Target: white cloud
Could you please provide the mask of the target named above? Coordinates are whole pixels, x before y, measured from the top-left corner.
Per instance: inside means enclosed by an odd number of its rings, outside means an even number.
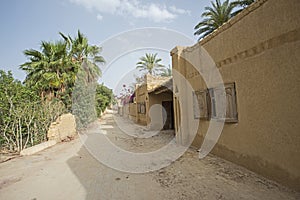
[[[144,3],[140,0],[68,0],[72,3],[82,6],[90,11],[95,11],[102,14],[115,14],[123,16],[131,16],[135,18],[142,18],[150,20],[156,22],[164,22],[171,21],[176,18],[180,14],[189,14],[190,11],[178,8],[172,6],[169,8],[163,5],[153,3],[147,4]],[[103,16],[99,14],[97,17],[98,20],[102,20]]]
[[[104,17],[100,14],[99,14],[96,16],[97,20],[101,21],[103,18]]]
[[[147,18],[153,19],[156,23],[157,22],[168,20],[171,20],[176,18],[176,15],[172,13],[171,13],[165,8],[161,8],[154,4],[151,4],[149,8],[149,9],[146,10],[147,14]]]
[[[174,5],[170,7],[170,10],[175,13],[180,14],[186,14],[190,15],[191,13],[191,11],[189,10],[185,10],[180,8],[176,8]]]
[[[121,1],[119,0],[68,0],[72,3],[74,3],[84,7],[90,11],[95,10],[99,12],[108,13],[114,13],[116,10],[120,5]]]

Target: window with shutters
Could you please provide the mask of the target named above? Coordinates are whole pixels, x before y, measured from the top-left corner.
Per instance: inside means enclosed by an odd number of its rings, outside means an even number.
[[[194,92],[193,93],[193,102],[194,118],[197,119],[208,119],[208,113],[207,96],[207,90],[199,90]]]
[[[208,91],[208,117],[211,119],[218,119],[225,118],[225,122],[231,123],[238,122],[237,102],[236,97],[236,90],[235,83],[227,83],[229,84],[224,84],[225,92],[226,97],[225,95],[226,104],[225,102],[226,107],[226,111],[225,116],[218,116],[218,115],[217,109],[221,109],[221,108],[217,106],[221,106],[216,104],[216,99],[219,95],[219,97],[225,94],[218,88],[209,88]]]
[[[145,102],[140,102],[142,103],[137,103],[137,109],[139,114],[146,114],[146,107]]]

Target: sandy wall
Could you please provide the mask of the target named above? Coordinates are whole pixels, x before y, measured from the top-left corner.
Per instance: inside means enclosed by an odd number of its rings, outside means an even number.
[[[225,124],[221,137],[213,150],[213,153],[288,186],[300,190],[300,125],[298,121],[300,117],[300,56],[300,0],[261,0],[248,8],[205,39],[191,47],[182,48],[178,47],[171,51],[172,56],[173,68],[186,77],[195,89],[205,89],[206,85],[200,75],[183,57],[194,56],[195,63],[201,63],[195,53],[202,47],[208,52],[216,64],[225,84],[235,82],[237,99],[238,123]],[[203,120],[193,143],[195,147],[200,147],[210,121]],[[179,83],[176,87],[183,88]],[[179,92],[180,99],[184,97]],[[188,94],[186,98],[190,98],[191,94]],[[191,117],[194,113],[187,113]]]

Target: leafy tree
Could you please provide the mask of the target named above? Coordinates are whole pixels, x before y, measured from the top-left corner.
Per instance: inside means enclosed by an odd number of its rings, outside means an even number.
[[[86,82],[84,72],[80,71],[77,78],[72,97],[73,101],[72,110],[76,117],[76,125],[79,130],[86,128],[88,124],[89,124],[95,120],[104,112],[106,108],[114,102],[114,98],[112,90],[108,88],[102,84],[98,84],[97,81],[91,82]]]
[[[41,41],[40,50],[28,49],[23,52],[29,60],[19,67],[27,73],[24,86],[20,81],[14,79],[11,73],[0,70],[0,140],[0,149],[12,152],[18,151],[46,140],[46,135],[51,122],[55,121],[57,117],[65,111],[66,106],[69,110],[73,108],[74,112],[83,124],[85,126],[97,117],[95,110],[94,102],[103,111],[109,104],[112,100],[112,95],[111,90],[102,85],[96,100],[95,92],[97,88],[97,79],[101,74],[98,64],[104,63],[104,59],[100,54],[102,49],[97,46],[88,44],[88,40],[79,30],[77,35],[74,39],[69,36],[67,37],[61,33],[63,40],[52,42]],[[76,104],[72,107],[72,98],[75,99]]]
[[[159,74],[161,71],[165,66],[159,63],[163,60],[159,58],[157,58],[157,53],[155,54],[150,54],[146,53],[145,56],[143,56],[141,57],[139,62],[135,65],[138,65],[135,67],[141,71],[145,71],[150,74],[153,75]]]
[[[111,105],[113,102],[114,97],[113,94],[112,90],[102,84],[98,84],[96,88],[96,98],[95,96],[96,102],[96,106],[97,116],[100,117],[101,115],[101,113],[103,113],[107,107]]]
[[[215,0],[215,2],[211,2],[212,7],[205,7],[205,12],[200,16],[204,18],[204,20],[198,23],[194,28],[195,32],[194,31],[194,35],[200,35],[199,40],[211,33],[226,22],[232,17],[232,10],[234,9],[235,5],[230,3],[229,0],[227,0],[222,3],[221,4],[220,0]]]
[[[95,45],[89,45],[88,40],[79,30],[76,37],[67,36],[62,33],[60,33],[61,36],[67,44],[69,51],[68,56],[71,61],[75,64],[77,69],[77,74],[75,83],[72,89],[72,103],[73,101],[72,110],[73,114],[75,114],[77,123],[77,128],[80,129],[84,128],[98,117],[95,108],[95,95],[98,77],[101,76],[101,71],[98,65],[105,63],[104,58],[100,55],[102,48]]]
[[[88,124],[89,124],[97,119],[97,115],[95,107],[95,94],[96,90],[97,82],[96,80],[91,80],[87,81],[86,74],[86,72],[82,70],[79,70],[76,77],[76,81],[72,92],[72,113],[75,115],[76,119],[76,125],[78,130],[80,130],[86,128]],[[82,65],[87,65],[88,64],[84,61]],[[86,68],[85,66],[83,67]]]
[[[73,96],[73,90],[76,90],[75,95],[77,96],[74,98],[72,97],[67,100],[72,99],[76,101],[77,105],[71,106],[77,110],[73,114],[77,113],[77,117],[79,121],[79,127],[83,127],[90,122],[95,119],[95,115],[90,113],[94,113],[92,104],[88,102],[94,102],[95,97],[94,96],[96,81],[101,74],[101,71],[98,65],[100,64],[104,64],[105,62],[104,58],[100,54],[102,49],[98,46],[88,44],[88,40],[78,29],[77,35],[74,39],[70,36],[67,36],[60,32],[59,33],[66,43],[68,47],[68,57],[72,62],[75,66],[75,72],[76,85],[72,85],[69,96]],[[88,106],[88,109],[81,109],[87,106]],[[83,94],[87,95],[79,97]],[[83,99],[84,96],[87,99]]]
[[[63,106],[60,102],[43,102],[37,93],[30,88],[24,85],[19,81],[14,79],[11,72],[6,73],[0,69],[0,97],[1,101],[0,108],[0,151],[18,152],[25,148],[39,143],[46,140],[46,134],[51,123],[64,111]]]

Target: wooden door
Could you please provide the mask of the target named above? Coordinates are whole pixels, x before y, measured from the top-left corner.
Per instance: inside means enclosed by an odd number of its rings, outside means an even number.
[[[165,121],[165,123],[163,129],[165,130],[174,129],[174,123],[173,106],[173,102],[171,101],[163,101],[162,103],[162,107],[165,109],[166,113],[162,112],[163,114],[163,121]]]

